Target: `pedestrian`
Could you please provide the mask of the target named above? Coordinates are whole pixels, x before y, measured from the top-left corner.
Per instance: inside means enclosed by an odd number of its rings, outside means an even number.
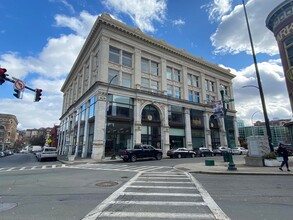
[[[283,170],[282,168],[285,164],[288,172],[289,171],[290,171],[288,163],[288,152],[284,145],[285,144],[280,143],[277,152],[280,157],[283,157],[283,160],[281,166],[279,168],[282,172]]]

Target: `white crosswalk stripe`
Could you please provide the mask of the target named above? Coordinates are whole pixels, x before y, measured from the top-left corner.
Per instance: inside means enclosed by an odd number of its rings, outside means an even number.
[[[72,165],[67,167],[70,168],[81,169],[100,170],[111,170],[116,171],[135,172],[150,172],[160,170],[163,172],[169,172],[173,169],[172,167],[164,166],[143,166],[129,165],[125,165],[107,164],[81,164],[77,165]]]
[[[66,168],[69,166],[65,164],[54,164],[52,165],[45,165],[25,167],[4,167],[0,168],[0,173],[8,172],[13,171],[25,171],[34,170],[47,169],[51,169]]]
[[[218,219],[227,220],[229,219],[215,203],[209,195],[195,179],[190,174],[173,169],[173,172],[169,170],[168,172],[139,172],[130,180],[101,203],[87,215],[82,220],[111,219],[144,219],[148,218],[164,220],[165,219]]]

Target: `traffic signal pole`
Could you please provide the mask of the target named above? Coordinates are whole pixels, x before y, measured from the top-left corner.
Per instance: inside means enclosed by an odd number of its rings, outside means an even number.
[[[14,87],[15,92],[17,92],[17,93],[13,95],[17,98],[20,98],[18,94],[19,93],[23,91],[24,89],[25,88],[31,91],[35,92],[35,97],[37,96],[39,98],[35,98],[35,100],[33,101],[37,102],[40,101],[41,98],[40,98],[42,90],[43,89],[37,89],[39,88],[34,89],[24,84],[25,83],[17,79],[12,77],[12,79],[8,77],[8,74],[6,74],[6,69],[0,67],[0,71],[1,85],[6,81],[10,82],[14,84],[18,81],[24,86],[22,89],[16,88]]]

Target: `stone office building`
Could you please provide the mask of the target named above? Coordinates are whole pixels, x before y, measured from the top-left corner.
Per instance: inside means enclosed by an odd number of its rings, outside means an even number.
[[[15,115],[7,114],[0,114],[0,151],[2,151],[5,149],[12,149],[14,146],[15,142],[17,138],[17,133],[18,135],[17,129],[18,121]]]
[[[145,34],[138,29],[132,28],[111,18],[108,14],[103,14],[96,21],[61,90],[64,94],[58,146],[60,154],[84,158],[89,157],[98,160],[116,153],[119,149],[131,148],[138,143],[150,144],[163,150],[164,155],[171,148],[175,147],[198,148],[202,146],[210,148],[218,145],[227,146],[226,132],[227,132],[232,146],[237,145],[237,125],[235,115],[236,114],[233,101],[225,105],[228,109],[227,114],[228,132],[224,127],[223,118],[214,117],[214,103],[221,99],[220,88],[224,89],[225,99],[233,99],[232,80],[235,76],[228,70],[189,54],[184,50],[178,49],[162,41]]]

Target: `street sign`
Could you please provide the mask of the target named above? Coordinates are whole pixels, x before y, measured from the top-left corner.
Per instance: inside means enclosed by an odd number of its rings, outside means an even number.
[[[20,80],[16,80],[14,84],[14,89],[21,91],[23,91],[25,87],[25,83],[24,82]]]

